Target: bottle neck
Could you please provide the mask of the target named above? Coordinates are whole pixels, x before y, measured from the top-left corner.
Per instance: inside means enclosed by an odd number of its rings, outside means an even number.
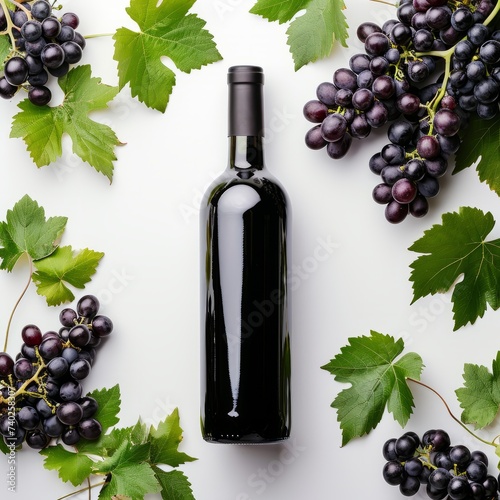
[[[258,136],[229,136],[229,168],[239,171],[252,169],[253,170],[262,170],[264,167],[263,146],[262,137]]]

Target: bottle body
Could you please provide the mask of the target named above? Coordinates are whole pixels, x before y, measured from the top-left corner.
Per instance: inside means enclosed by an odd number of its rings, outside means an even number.
[[[201,260],[205,273],[202,277],[202,405],[201,412],[203,437],[208,441],[227,443],[268,443],[287,439],[290,431],[290,371],[289,296],[287,282],[287,269],[290,228],[289,203],[286,193],[280,185],[264,168],[240,170],[230,168],[216,181],[203,200],[201,214]]]
[[[201,295],[201,426],[204,439],[211,442],[248,444],[278,442],[290,436],[290,373],[289,298],[287,276],[290,230],[290,209],[286,192],[265,168],[263,153],[263,72],[259,66],[233,66],[228,73],[229,99],[229,162],[225,171],[208,190],[201,204],[201,266],[202,272]]]

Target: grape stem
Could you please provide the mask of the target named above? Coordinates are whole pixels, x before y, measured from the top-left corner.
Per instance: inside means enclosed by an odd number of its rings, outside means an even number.
[[[461,427],[478,440],[483,443],[491,446],[496,447],[495,443],[486,440],[477,435],[472,431],[458,418],[454,415],[449,406],[445,400],[436,390],[424,383],[418,380],[411,378],[407,378],[408,381],[410,381],[427,389],[434,393],[441,400],[452,419],[456,421]]]
[[[4,352],[8,351],[7,350],[8,341],[10,329],[14,314],[18,306],[25,294],[28,289],[32,279],[33,271],[33,263],[32,259],[28,255],[29,263],[29,277],[27,282],[21,294],[17,300],[10,315],[8,322],[5,336],[4,347]],[[4,1],[0,0],[0,3]]]
[[[9,10],[6,4],[6,0],[0,0],[0,5],[4,11],[7,24],[7,28],[3,31],[0,32],[0,35],[8,35],[10,39],[12,48],[14,51],[16,46],[16,41],[13,34],[13,29],[18,29],[13,23],[10,15],[8,14]]]
[[[90,479],[89,481],[89,485],[86,487],[75,491],[58,498],[57,500],[61,500],[72,497],[73,496],[86,491],[88,490],[89,494],[89,500],[90,500],[90,493],[91,489],[102,486],[106,485],[106,481],[98,482],[100,483],[90,484]]]

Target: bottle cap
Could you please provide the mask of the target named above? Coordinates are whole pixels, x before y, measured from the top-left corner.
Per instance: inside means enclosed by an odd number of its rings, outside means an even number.
[[[241,65],[239,66],[234,66],[229,68],[228,73],[228,84],[239,83],[251,83],[264,84],[264,76],[262,67],[247,65]]]

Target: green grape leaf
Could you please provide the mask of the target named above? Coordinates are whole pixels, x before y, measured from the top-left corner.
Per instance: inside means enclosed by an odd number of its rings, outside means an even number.
[[[477,163],[476,170],[481,181],[486,183],[496,194],[500,196],[500,160],[498,154],[498,145],[500,141],[500,116],[498,115],[490,120],[480,119],[477,115],[473,114],[470,118],[467,128],[467,133],[463,136],[460,147],[455,158],[455,167],[452,174],[455,174]]]
[[[287,1],[279,0],[258,0],[250,10],[251,13],[261,16],[272,22],[277,21],[281,24],[290,20],[301,10],[305,9],[312,0],[291,0]]]
[[[127,498],[136,499],[142,499],[146,494],[160,492],[161,486],[153,470],[148,462],[149,458],[150,444],[133,445],[125,440],[113,455],[100,462],[96,466],[96,470],[104,474],[111,474],[111,480],[102,489],[99,495],[99,500],[113,500],[117,496],[122,495]]]
[[[449,290],[454,286],[452,296],[455,330],[469,323],[473,324],[477,318],[483,316],[488,304],[495,310],[500,306],[500,240],[485,241],[496,223],[490,211],[486,214],[477,208],[461,207],[458,212],[443,214],[441,225],[436,225],[424,232],[424,236],[414,243],[408,250],[423,254],[410,265],[412,269],[410,279],[413,283],[413,302],[429,294],[441,293]],[[455,281],[460,277],[464,278],[460,282]]]
[[[417,353],[408,353],[396,360],[405,347],[402,339],[396,341],[390,336],[372,331],[370,336],[349,338],[349,344],[342,348],[340,353],[327,364],[321,367],[331,373],[338,382],[351,384],[350,388],[341,390],[330,406],[337,409],[337,415],[342,431],[342,445],[346,444],[352,439],[368,433],[379,424],[386,408],[404,428],[413,410],[414,400],[406,379],[411,378],[419,380],[424,365],[421,358]]]
[[[41,455],[45,456],[44,467],[49,470],[57,470],[58,474],[62,481],[69,482],[75,486],[80,485],[91,473],[95,463],[86,455],[69,451],[65,449],[61,444],[54,446],[50,446],[40,451]]]
[[[4,66],[6,61],[6,59],[10,52],[12,47],[10,43],[10,39],[8,35],[1,35],[0,38],[0,71],[3,71]]]
[[[195,500],[191,487],[191,484],[186,476],[182,472],[177,470],[165,471],[156,466],[151,466],[161,487],[161,496],[163,500]]]
[[[18,260],[23,254],[27,254],[34,261],[47,257],[57,249],[59,241],[67,223],[67,217],[52,217],[46,220],[44,209],[27,195],[26,195],[14,205],[13,209],[7,211],[6,221],[0,223],[0,256],[1,260],[0,269],[11,271]]]
[[[114,59],[118,62],[119,85],[120,89],[129,83],[132,96],[136,97],[147,106],[162,112],[166,110],[176,80],[175,73],[162,62],[162,57],[169,57],[180,71],[189,73],[193,70],[222,59],[211,34],[204,28],[206,23],[195,14],[187,14],[196,0],[132,0],[126,12],[138,25],[140,31],[133,31],[124,27],[118,29],[113,36],[115,43]]]
[[[149,435],[149,440],[151,444],[151,462],[165,464],[175,467],[184,463],[196,460],[197,459],[177,450],[182,439],[182,429],[180,426],[180,422],[178,409],[176,409],[160,423],[156,428],[152,425]]]
[[[64,94],[64,100],[58,107],[34,106],[27,98],[17,105],[22,111],[14,116],[10,137],[23,139],[32,158],[38,167],[50,164],[62,155],[62,138],[66,133],[71,137],[74,153],[112,181],[115,157],[114,147],[122,144],[109,126],[96,122],[88,117],[90,112],[106,108],[108,103],[115,97],[119,90],[118,88],[102,84],[100,78],[92,77],[90,65],[82,65],[73,68],[63,77],[59,78],[59,84]]]
[[[66,286],[66,283],[82,290],[90,280],[104,254],[93,250],[85,249],[75,253],[70,245],[69,246],[59,247],[49,256],[45,258],[34,262],[34,266],[36,270],[33,274],[33,280],[36,285],[38,294],[44,296],[49,306],[54,306],[63,303],[73,301],[75,297],[71,290]]]
[[[10,448],[7,445],[2,438],[0,441],[0,452],[1,452],[7,455],[11,452]]]
[[[336,39],[342,46],[347,47],[348,27],[344,13],[345,5],[343,0],[311,0],[306,9],[305,13],[292,21],[287,31],[288,41],[295,65],[295,71],[312,62],[330,55]]]
[[[455,391],[460,405],[463,409],[461,416],[462,422],[466,424],[473,424],[478,428],[483,428],[492,423],[497,415],[500,408],[500,350],[492,364],[492,371],[490,372],[487,367],[473,364],[465,364],[463,377],[464,381],[464,386]]]

